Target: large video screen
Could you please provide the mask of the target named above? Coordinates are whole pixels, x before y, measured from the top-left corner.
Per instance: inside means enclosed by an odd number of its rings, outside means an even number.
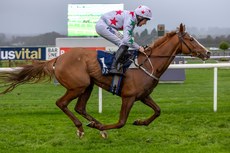
[[[68,4],[68,36],[83,36],[81,37],[88,36],[98,36],[98,35],[95,30],[95,25],[97,21],[98,21],[102,14],[113,10],[123,10],[124,8],[124,4]]]

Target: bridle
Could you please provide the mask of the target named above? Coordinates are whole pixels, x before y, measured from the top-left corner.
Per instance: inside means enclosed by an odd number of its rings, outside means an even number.
[[[183,44],[188,48],[189,52],[190,55],[191,53],[191,56],[194,54],[198,56],[199,54],[199,53],[191,49],[187,43],[186,43],[184,39],[185,39],[184,36],[188,33],[186,32],[182,32],[184,33],[180,32],[175,33],[177,34],[180,42],[180,50],[182,50],[182,46]],[[145,47],[146,49],[144,50],[150,50],[150,54],[148,56],[145,52],[142,54],[146,54],[145,55],[148,59],[151,55],[152,51],[151,47],[147,46]],[[158,56],[153,56],[156,57],[172,57],[170,56],[166,56],[156,55]],[[142,64],[146,62],[147,60],[146,58]],[[175,57],[174,55],[173,57]]]
[[[154,74],[154,69],[152,63],[150,59],[150,57],[152,53],[152,48],[150,47],[146,47],[145,51],[146,50],[150,50],[150,54],[148,55],[147,56],[146,52],[142,52],[146,57],[146,59],[140,64],[136,63],[136,61],[134,60],[132,60],[136,67],[140,68],[142,70],[148,75],[152,78],[158,81],[159,81],[159,78],[154,75],[153,72]],[[183,44],[188,48],[189,52],[189,53],[191,56],[196,55],[198,57],[201,55],[197,52],[191,49],[187,43],[186,43],[184,39],[185,39],[184,37],[187,33],[185,32],[181,33],[183,32],[178,32],[175,34],[177,34],[179,39],[181,48],[180,49],[182,52],[182,46]],[[152,72],[150,72],[143,67],[142,64],[143,66],[145,62],[146,62],[148,61],[150,65],[152,70],[150,71]],[[174,56],[155,56],[158,57],[176,57]]]
[[[178,37],[181,44],[180,47],[181,45],[181,49],[180,49],[182,52],[182,45],[184,44],[187,48],[189,50],[189,54],[192,56],[196,55],[198,57],[201,55],[197,52],[191,49],[187,43],[186,43],[184,39],[185,39],[184,36],[188,33],[186,32],[181,33],[183,32],[177,32]],[[191,39],[193,39],[192,36]]]

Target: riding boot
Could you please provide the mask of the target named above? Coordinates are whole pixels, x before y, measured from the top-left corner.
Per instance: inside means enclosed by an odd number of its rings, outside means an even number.
[[[115,57],[111,66],[111,70],[108,72],[112,74],[122,75],[123,73],[119,71],[117,65],[118,67],[118,65],[121,61],[122,55],[123,57],[126,51],[127,51],[129,47],[125,45],[121,45],[117,51],[115,55]]]

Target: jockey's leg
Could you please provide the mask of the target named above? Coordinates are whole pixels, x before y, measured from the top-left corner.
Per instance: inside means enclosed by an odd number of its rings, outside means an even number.
[[[125,52],[128,48],[128,46],[122,45],[121,45],[122,43],[123,35],[118,31],[112,27],[107,25],[103,20],[104,19],[100,19],[96,24],[96,31],[99,35],[103,37],[114,44],[118,46],[120,46],[116,53],[115,58],[112,65],[110,73],[115,74],[122,75],[122,73],[117,70],[117,65],[119,62],[119,61],[124,54]]]
[[[99,20],[96,25],[96,32],[102,37],[111,42],[117,46],[120,46],[122,42],[123,36],[120,32],[113,28],[107,25],[103,20]]]
[[[109,71],[111,74],[115,74],[122,75],[122,74],[123,73],[118,70],[120,68],[116,67],[119,65],[117,64],[121,62],[122,55],[123,57],[125,53],[128,49],[128,46],[124,45],[121,45],[117,51],[114,58],[111,68],[111,70]]]

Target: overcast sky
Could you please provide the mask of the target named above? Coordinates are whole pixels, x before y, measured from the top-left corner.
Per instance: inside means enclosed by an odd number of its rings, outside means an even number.
[[[0,0],[0,33],[21,34],[35,34],[49,32],[54,31],[65,34],[67,33],[67,5],[70,3],[80,3],[78,4],[90,3],[94,4],[101,3],[124,3],[125,9],[130,10],[134,9],[141,4],[149,6],[152,10],[153,14],[153,20],[147,25],[141,29],[136,30],[141,30],[144,28],[152,29],[157,27],[157,24],[166,24],[166,29],[171,30],[175,29],[181,22],[185,24],[189,27],[206,28],[212,27],[229,28],[230,26],[230,0],[122,0],[124,1],[118,0],[50,0]]]

